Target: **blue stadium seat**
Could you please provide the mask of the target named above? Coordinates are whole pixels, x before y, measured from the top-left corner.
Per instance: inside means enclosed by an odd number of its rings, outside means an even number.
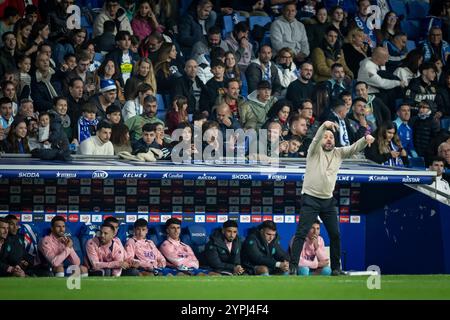
[[[182,16],[186,14],[193,0],[182,0],[184,1],[179,1],[180,5],[179,10],[180,15]]]
[[[156,246],[158,242],[158,237],[157,237],[155,228],[151,227],[149,227],[149,231],[147,235],[147,239],[152,241]]]
[[[81,228],[80,233],[80,241],[81,249],[83,254],[83,258],[86,254],[86,250],[85,248],[86,246],[86,242],[90,239],[96,236],[96,235],[99,231],[99,226],[100,225],[88,223],[90,224],[86,224]]]
[[[418,20],[404,20],[402,21],[401,22],[401,29],[406,33],[409,40],[415,40],[413,41],[419,40],[420,36],[420,21]]]
[[[224,38],[225,39],[227,35],[233,31],[235,23],[234,23],[232,15],[225,15],[227,16],[223,16],[223,23],[222,38]],[[238,22],[245,21],[248,19],[244,16],[238,15],[234,15],[236,18]]]
[[[422,1],[412,0],[414,1],[407,1],[406,5],[408,9],[408,19],[421,19],[425,18],[428,14],[429,10],[429,3]]]
[[[120,224],[119,225],[119,229],[117,233],[117,237],[119,238],[123,245],[124,243],[125,245],[127,238],[128,230],[127,225],[126,223],[122,223]]]
[[[248,84],[244,73],[241,73],[240,80],[241,78],[241,86],[240,93],[243,97],[247,98],[248,94]]]
[[[415,41],[409,40],[407,40],[406,47],[408,52],[414,50],[416,48],[416,44]]]
[[[450,118],[444,118],[440,120],[441,131],[442,130],[449,131],[450,129]]]
[[[76,253],[80,259],[80,263],[83,264],[84,260],[84,253],[81,246],[81,243],[78,237],[74,236],[71,237],[71,238],[73,242],[73,248]],[[67,258],[64,263],[64,267],[66,268],[70,266],[71,264]]]
[[[188,234],[188,240],[185,240],[190,242],[190,245],[195,254],[198,258],[201,256],[205,249],[205,246],[208,240],[208,236],[206,230],[202,225],[196,224],[195,225],[191,225],[187,227]]]
[[[156,95],[157,105],[157,109],[158,111],[162,110],[166,110],[165,105],[165,103],[162,95],[160,94],[156,94],[155,97]]]
[[[132,224],[127,224],[126,229],[125,227],[126,231],[126,239],[128,239],[134,236],[134,225]]]
[[[90,40],[92,37],[93,31],[93,27],[89,22],[87,18],[83,13],[80,20],[81,20],[80,24],[81,28],[85,28],[87,31],[87,36]]]
[[[395,13],[399,16],[403,15],[406,19],[407,13],[407,9],[405,3],[405,1],[401,0],[389,0],[389,3],[392,11],[397,12]]]
[[[167,236],[166,235],[166,229],[164,224],[158,224],[160,225],[156,225],[154,229],[155,229],[156,242],[154,243],[159,247],[162,243],[162,242],[166,240]]]
[[[414,158],[409,158],[409,166],[413,168],[425,168],[425,162],[423,157],[416,157]]]
[[[41,227],[42,224],[32,223],[24,223],[20,225],[19,234],[23,236],[24,238],[25,246],[25,250],[30,254],[34,256],[36,256],[36,255],[38,251],[37,247],[42,234]]]
[[[166,109],[164,99],[162,95],[160,94],[156,94],[157,104],[157,117],[162,120],[165,120],[166,113]]]
[[[84,7],[85,6],[91,8],[102,8],[104,3],[104,1],[102,0],[83,0],[77,3],[80,7]]]
[[[267,23],[271,23],[272,21],[271,17],[265,16],[250,16],[249,19],[249,24],[250,30],[253,30],[254,26],[257,25],[264,27]]]

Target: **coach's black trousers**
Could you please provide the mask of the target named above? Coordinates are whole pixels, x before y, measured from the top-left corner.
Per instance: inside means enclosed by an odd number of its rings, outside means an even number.
[[[305,194],[303,193],[301,203],[301,214],[291,249],[290,263],[298,267],[298,264],[305,239],[312,225],[319,215],[324,224],[330,239],[330,254],[331,270],[340,270],[341,243],[336,204],[336,200],[334,198],[326,199],[322,199]]]

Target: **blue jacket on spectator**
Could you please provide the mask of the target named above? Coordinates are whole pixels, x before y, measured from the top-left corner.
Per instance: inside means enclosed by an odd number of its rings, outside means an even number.
[[[435,54],[435,51],[432,45],[429,41],[425,41],[422,46],[423,50],[424,62],[428,62]],[[442,40],[441,45],[441,57],[439,57],[445,66],[447,60],[446,57],[447,54],[450,54],[450,47],[449,43],[444,40]]]
[[[402,145],[406,152],[409,157],[418,157],[417,153],[414,147],[413,140],[413,132],[411,127],[407,124],[403,123],[403,122],[398,116],[397,118],[394,122],[397,128],[397,133],[400,139]]]

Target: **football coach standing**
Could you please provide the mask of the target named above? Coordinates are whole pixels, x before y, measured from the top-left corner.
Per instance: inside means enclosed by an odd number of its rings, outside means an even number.
[[[295,235],[291,251],[290,262],[290,274],[297,274],[300,256],[306,236],[314,221],[320,216],[327,230],[330,240],[330,255],[332,275],[339,275],[346,274],[341,270],[340,259],[341,252],[340,235],[336,204],[337,203],[333,196],[333,191],[336,183],[338,171],[343,159],[349,158],[363,150],[367,145],[371,145],[375,139],[370,134],[363,137],[350,146],[336,148],[335,143],[334,132],[339,129],[339,125],[330,121],[326,121],[321,125],[308,149],[308,155],[306,161],[306,170],[302,189],[301,212],[300,220]],[[345,132],[339,131],[337,135],[345,134]]]

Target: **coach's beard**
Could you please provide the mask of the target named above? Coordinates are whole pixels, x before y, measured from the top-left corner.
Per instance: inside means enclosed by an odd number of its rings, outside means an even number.
[[[326,143],[322,144],[322,149],[327,152],[332,151],[335,147],[336,146],[332,143]]]

